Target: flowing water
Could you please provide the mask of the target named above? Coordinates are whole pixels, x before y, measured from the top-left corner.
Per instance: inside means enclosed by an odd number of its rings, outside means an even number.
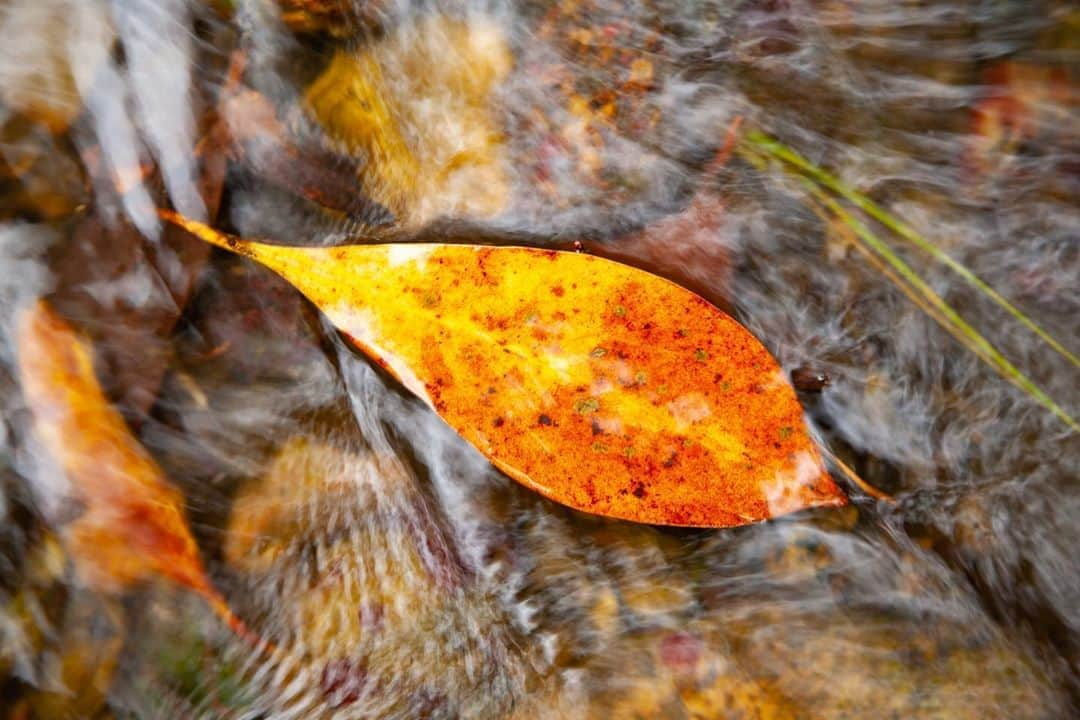
[[[980,277],[1074,353],[1080,351],[1080,113],[1080,10],[1053,0],[760,0],[542,3],[325,0],[6,0],[0,3],[0,479],[0,709],[3,717],[948,718],[1061,718],[1080,711],[1080,435],[1028,394],[1010,384],[908,297],[789,168],[724,140],[764,131],[867,195]],[[605,520],[567,510],[516,485],[340,338],[292,288],[253,262],[214,252],[156,219],[164,204],[226,230],[295,244],[409,238],[572,247],[620,259],[674,279],[730,311],[760,338],[796,380],[815,438],[897,502],[876,502],[851,486],[853,504],[728,530],[673,530]],[[210,578],[237,615],[272,646],[239,640],[200,599],[162,579],[107,593],[83,583],[62,539],[76,492],[34,438],[19,382],[13,326],[17,310],[41,295],[94,342],[95,367],[107,394],[179,491]],[[1077,367],[928,253],[873,225],[915,272],[1068,415],[1080,415]]]

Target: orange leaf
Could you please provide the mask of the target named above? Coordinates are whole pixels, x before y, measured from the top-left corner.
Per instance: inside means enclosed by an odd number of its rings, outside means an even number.
[[[203,225],[164,211],[163,216],[214,244],[255,259],[294,284],[360,348],[442,416],[457,431],[510,477],[556,501],[586,512],[652,524],[722,527],[746,524],[812,506],[842,505],[847,501],[831,480],[806,432],[796,396],[778,364],[745,328],[695,294],[648,272],[595,256],[530,248],[426,244],[306,248],[275,246],[227,237]]]
[[[35,435],[60,465],[71,484],[79,515],[62,528],[62,537],[82,582],[104,592],[120,592],[135,583],[160,574],[201,595],[232,628],[244,636],[248,633],[207,579],[195,544],[183,516],[181,495],[169,485],[156,463],[132,435],[118,411],[109,404],[94,373],[90,347],[42,300],[21,314],[18,329],[19,368],[22,390],[33,416]]]
[[[973,106],[967,157],[970,168],[980,177],[993,174],[1016,152],[1022,143],[1059,125],[1069,111],[1070,99],[1069,77],[1064,68],[1027,64],[1014,61],[1003,61],[992,66],[984,72],[985,85],[982,98]]]

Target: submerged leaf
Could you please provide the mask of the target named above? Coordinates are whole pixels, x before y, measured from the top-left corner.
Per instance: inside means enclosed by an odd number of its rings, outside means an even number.
[[[490,217],[501,212],[508,195],[502,134],[494,120],[492,106],[494,89],[512,67],[513,57],[501,30],[492,22],[464,23],[434,14],[395,31],[371,47],[357,53],[339,51],[305,93],[306,108],[331,137],[368,160],[363,180],[368,195],[391,210],[405,226],[418,226],[440,217]]]
[[[19,368],[23,392],[33,416],[35,435],[63,470],[72,487],[76,517],[62,528],[62,538],[83,583],[104,592],[119,592],[140,581],[161,575],[198,593],[237,633],[247,633],[205,575],[197,547],[183,515],[181,495],[169,485],[156,463],[132,435],[118,411],[109,404],[95,376],[90,347],[41,300],[22,314],[18,329]]]
[[[556,501],[586,512],[641,522],[682,526],[736,526],[813,506],[843,505],[846,500],[831,480],[805,430],[801,408],[783,372],[765,348],[736,321],[693,293],[650,273],[595,256],[530,248],[459,245],[368,245],[328,248],[281,247],[232,238],[171,213],[162,214],[208,241],[257,260],[293,283],[347,336],[512,478]]]

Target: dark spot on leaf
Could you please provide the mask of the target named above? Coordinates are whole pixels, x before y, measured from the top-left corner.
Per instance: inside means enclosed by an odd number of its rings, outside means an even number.
[[[492,423],[494,427],[498,428],[503,426],[505,422],[502,417],[496,417]]]
[[[588,398],[579,400],[575,403],[574,410],[579,414],[587,414],[596,412],[599,408],[599,401],[595,398]]]
[[[440,294],[433,290],[426,290],[422,295],[421,300],[423,307],[430,309],[438,305],[441,299]]]
[[[552,426],[552,420],[549,416],[545,414],[541,414],[538,418],[538,424],[545,426]]]
[[[551,292],[557,297],[563,297],[565,293],[564,289],[561,285],[557,285],[552,287]]]
[[[85,514],[88,508],[86,502],[79,498],[72,495],[66,495],[60,502],[53,520],[58,526],[63,526],[75,521]]]

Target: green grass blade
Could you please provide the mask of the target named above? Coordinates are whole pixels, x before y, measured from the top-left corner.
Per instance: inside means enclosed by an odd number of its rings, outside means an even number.
[[[867,226],[848,212],[809,178],[799,177],[801,181],[811,195],[823,205],[863,243],[867,251],[873,251],[885,265],[885,274],[937,322],[985,362],[995,369],[1001,376],[1033,398],[1061,420],[1073,431],[1080,431],[1080,424],[1054,401],[1020,370],[1007,360],[990,342],[968,323],[905,262]]]
[[[757,130],[752,130],[743,137],[750,144],[795,167],[820,184],[847,200],[888,229],[923,250],[958,274],[967,282],[988,297],[1035,334],[1058,353],[1067,359],[1076,367],[1080,368],[1080,359],[1061,344],[1053,336],[966,267],[921,235],[911,227],[888,212],[879,205],[818,166],[803,157],[793,149]]]

